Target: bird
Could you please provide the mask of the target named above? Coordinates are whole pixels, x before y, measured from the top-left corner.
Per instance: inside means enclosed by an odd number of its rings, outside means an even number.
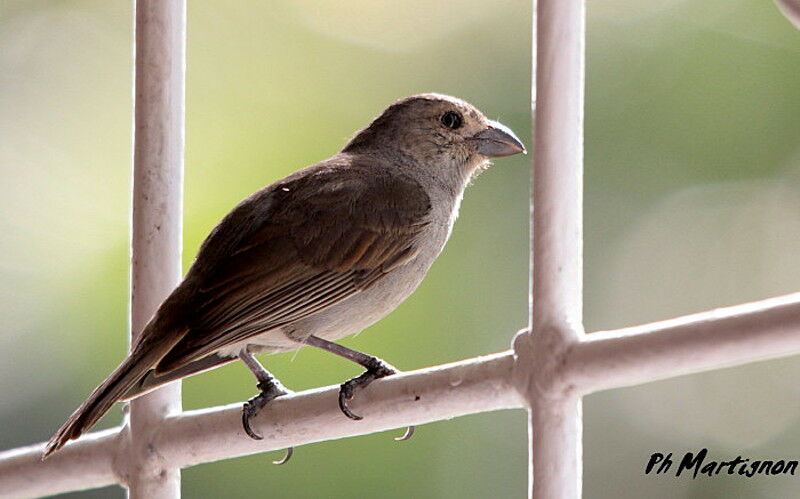
[[[250,438],[262,438],[250,426],[250,420],[272,400],[289,392],[256,358],[256,354],[292,351],[307,346],[319,348],[361,365],[366,371],[340,385],[339,408],[350,419],[362,419],[348,407],[351,399],[374,380],[397,373],[397,369],[379,358],[339,345],[335,341],[361,331],[390,313],[418,287],[450,236],[466,186],[495,158],[527,152],[522,142],[508,127],[490,119],[466,101],[442,94],[426,93],[398,99],[349,140],[340,153],[266,186],[240,202],[208,235],[183,279],[158,308],[121,364],[91,393],[44,446],[43,460],[92,427],[116,402],[130,400],[170,382],[240,359],[253,373],[260,393],[243,404],[242,426]]]

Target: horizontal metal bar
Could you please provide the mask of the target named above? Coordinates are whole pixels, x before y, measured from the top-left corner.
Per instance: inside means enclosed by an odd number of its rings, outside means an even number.
[[[800,292],[779,297],[709,311],[639,326],[589,334],[567,354],[564,375],[583,393],[639,384],[663,379],[756,361],[800,354]]]
[[[0,453],[0,497],[6,498],[21,497],[33,497],[99,487],[118,482],[113,466],[120,426],[107,430],[91,433],[68,445],[44,462],[40,460],[45,443],[37,444],[6,451]]]
[[[400,374],[379,380],[357,395],[351,404],[353,410],[365,418],[360,421],[350,420],[341,413],[337,403],[338,385],[283,396],[275,400],[252,421],[254,429],[266,437],[260,441],[252,440],[241,429],[241,403],[184,413],[164,420],[152,436],[153,452],[164,466],[181,468],[203,463],[316,442],[367,434],[412,425],[417,425],[475,413],[523,407],[523,401],[512,384],[513,354],[508,351],[500,353]],[[126,448],[116,442],[120,428],[87,435],[73,442],[44,462],[39,461],[44,443],[0,453],[0,497],[12,497],[52,494],[107,485],[119,482],[114,466],[117,450]]]
[[[353,410],[366,418],[355,422],[341,415],[336,400],[339,387],[331,386],[278,398],[254,420],[255,429],[267,437],[261,441],[250,440],[241,430],[240,404],[187,412],[169,418],[155,431],[156,452],[167,466],[182,467],[293,446],[365,434],[482,412],[522,407],[526,404],[512,384],[512,372],[525,366],[515,364],[511,351],[405,373],[376,381],[352,402]],[[563,376],[572,382],[570,388],[584,393],[658,380],[700,371],[800,353],[800,293],[619,330],[591,333],[567,352]],[[44,443],[0,453],[0,497],[43,495],[101,486],[119,482],[115,467],[120,446],[117,441],[120,428],[88,434],[42,463],[40,457]]]
[[[510,381],[514,360],[510,351],[496,354],[397,375],[378,380],[356,396],[350,405],[354,412],[363,416],[362,421],[353,421],[342,414],[338,406],[338,386],[322,388],[276,399],[255,420],[255,430],[265,436],[265,441],[255,441],[245,435],[241,426],[241,404],[234,404],[221,408],[188,412],[168,420],[161,430],[159,451],[168,461],[181,467],[311,443],[378,432],[410,425],[418,425],[469,414],[522,407],[524,403]]]

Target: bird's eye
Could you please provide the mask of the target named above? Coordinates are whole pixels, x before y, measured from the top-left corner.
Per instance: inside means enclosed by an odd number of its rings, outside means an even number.
[[[463,123],[463,119],[460,113],[453,111],[447,111],[442,115],[441,120],[442,124],[448,128],[453,129],[457,129],[461,127]]]

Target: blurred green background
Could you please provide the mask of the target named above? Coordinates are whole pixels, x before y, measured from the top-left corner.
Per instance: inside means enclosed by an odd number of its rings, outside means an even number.
[[[800,290],[800,36],[768,0],[590,0],[587,44],[585,313],[587,330],[621,327]],[[84,397],[123,358],[126,347],[131,120],[132,2],[3,0],[0,9],[0,449],[45,440]],[[530,138],[530,1],[256,1],[226,2],[193,1],[189,3],[184,263],[188,264],[208,231],[239,200],[260,187],[331,154],[395,98],[432,90],[460,96]],[[708,446],[715,457],[800,458],[800,360],[789,358],[593,395],[585,400],[584,492],[586,498],[720,498],[791,497],[800,495],[799,477],[683,479],[642,475],[651,452],[683,452]],[[301,447],[289,465],[275,468],[264,455],[204,465],[183,471],[185,497],[253,496],[280,497],[522,497],[526,489],[526,416],[522,410],[466,417],[421,427],[413,440],[398,445],[390,440],[398,431]],[[344,343],[408,370],[506,349],[514,332],[526,324],[529,156],[501,159],[468,190],[451,242],[417,293],[385,320]],[[306,350],[262,359],[293,390],[339,383],[359,370],[334,356]],[[186,409],[243,401],[255,393],[251,376],[242,366],[232,365],[184,382]],[[74,495],[82,497],[123,497],[122,488],[112,487]],[[119,423],[118,407],[102,423],[107,426]]]

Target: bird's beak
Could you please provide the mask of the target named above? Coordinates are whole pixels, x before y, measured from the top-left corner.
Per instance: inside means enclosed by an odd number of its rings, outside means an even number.
[[[522,153],[526,153],[526,149],[518,137],[507,126],[495,121],[489,121],[487,128],[474,135],[472,139],[476,141],[477,151],[481,154],[490,158],[507,156]]]

